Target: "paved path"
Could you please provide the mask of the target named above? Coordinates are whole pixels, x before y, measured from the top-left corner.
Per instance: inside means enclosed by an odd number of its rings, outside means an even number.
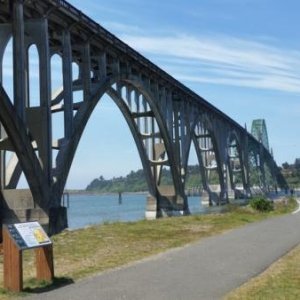
[[[219,299],[230,291],[264,270],[276,260],[300,243],[300,213],[278,217],[249,225],[217,236],[204,239],[195,244],[161,254],[116,270],[105,272],[99,275],[48,293],[33,296],[27,299],[60,300],[75,299],[82,300],[96,299],[107,300],[123,299],[134,300],[166,300]]]

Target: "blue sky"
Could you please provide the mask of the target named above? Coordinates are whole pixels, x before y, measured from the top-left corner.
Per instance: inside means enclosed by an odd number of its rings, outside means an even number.
[[[300,42],[299,36],[300,20],[299,16],[300,0],[192,0],[183,1],[175,0],[153,1],[133,0],[73,0],[69,2],[145,56],[220,109],[242,125],[246,124],[250,130],[252,119],[262,118],[266,120],[269,137],[269,143],[273,149],[275,159],[279,165],[286,161],[293,163],[296,157],[300,157]],[[77,152],[66,188],[84,188],[92,179],[101,175],[108,178],[125,174],[142,167],[132,138],[123,117],[110,99],[104,96],[96,109],[88,125]],[[195,156],[192,151],[191,163],[195,163]]]
[[[181,1],[177,0],[153,1],[129,0],[91,1],[72,0],[71,3],[155,63],[212,103],[242,125],[246,124],[250,130],[252,119],[265,118],[267,124],[270,144],[273,149],[275,159],[279,165],[286,161],[293,162],[296,157],[300,157],[300,41],[299,36],[300,20],[299,16],[300,2],[296,0],[196,0]],[[106,178],[124,174],[141,166],[134,144],[124,121],[110,100],[104,99],[97,109],[76,156],[68,184],[72,187],[80,176],[81,162],[88,156],[96,158],[87,163],[84,180],[103,174]],[[94,140],[95,148],[89,150],[87,146],[90,140]],[[104,126],[112,126],[114,132]],[[191,162],[195,162],[193,152]]]

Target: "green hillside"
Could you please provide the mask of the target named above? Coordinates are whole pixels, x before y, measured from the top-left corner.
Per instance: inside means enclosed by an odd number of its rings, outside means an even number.
[[[131,171],[127,176],[123,177],[119,177],[110,179],[106,179],[102,176],[93,180],[87,187],[86,191],[92,192],[107,193],[130,192],[143,192],[148,190],[143,170],[139,170],[137,171]],[[188,166],[188,172],[186,188],[197,187],[201,186],[201,183],[199,171],[199,166]],[[161,185],[172,185],[172,180],[170,171],[164,169],[162,175]]]
[[[300,186],[300,158],[296,158],[294,164],[290,164],[286,162],[282,164],[282,166],[281,171],[287,182],[291,189],[292,188],[299,188]]]
[[[148,190],[143,170],[139,170],[137,171],[131,171],[127,176],[123,177],[119,177],[110,179],[106,179],[102,176],[93,180],[87,187],[86,191],[90,192],[103,193],[133,192],[143,192]],[[291,187],[300,187],[300,158],[296,159],[294,164],[284,163],[281,168],[282,172],[288,183]],[[188,189],[198,187],[202,187],[200,174],[198,166],[189,166],[188,171],[186,187],[184,188]],[[170,171],[164,169],[162,174],[161,185],[171,185],[172,181]],[[218,183],[217,175],[212,173],[210,183],[213,184]],[[256,181],[253,179],[254,183]]]

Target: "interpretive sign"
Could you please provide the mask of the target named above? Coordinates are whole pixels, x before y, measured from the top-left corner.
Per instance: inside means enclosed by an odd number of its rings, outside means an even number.
[[[26,223],[20,223],[7,225],[7,228],[9,233],[17,245],[19,249],[23,250],[42,246],[51,244],[52,243],[50,239],[45,232],[41,226],[38,222],[28,222]]]
[[[4,288],[16,292],[20,292],[23,287],[23,277],[22,254],[23,250],[34,249],[36,256],[36,271],[38,280],[52,281],[54,277],[53,248],[52,242],[41,226],[38,222],[28,222],[26,223],[9,224],[3,227],[3,257],[4,279]]]

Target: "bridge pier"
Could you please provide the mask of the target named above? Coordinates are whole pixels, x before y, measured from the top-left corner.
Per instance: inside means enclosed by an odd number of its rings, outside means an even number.
[[[174,195],[160,195],[156,197],[149,195],[148,194],[147,199],[145,217],[148,220],[152,220],[163,217],[181,216],[190,214],[187,203],[187,197],[178,196]]]
[[[1,191],[1,216],[3,224],[9,224],[22,222],[39,221],[45,230],[51,235],[59,232],[63,229],[67,227],[67,212],[65,207],[53,207],[48,210],[40,207],[33,199],[31,191],[28,189],[5,189]]]

